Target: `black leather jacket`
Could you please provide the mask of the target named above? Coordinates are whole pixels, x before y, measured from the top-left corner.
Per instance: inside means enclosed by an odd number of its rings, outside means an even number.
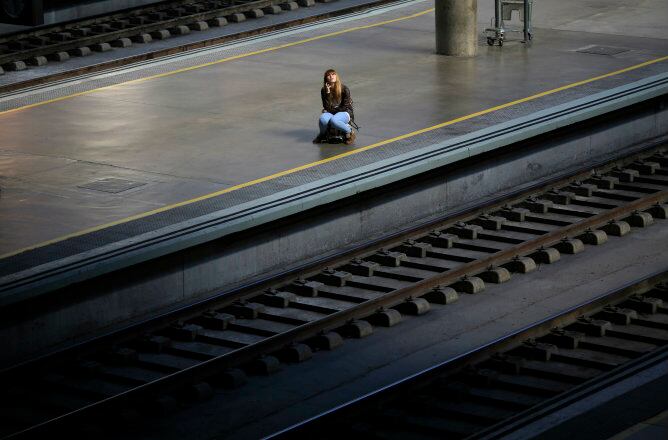
[[[327,112],[334,114],[338,112],[348,112],[352,120],[354,120],[353,107],[353,103],[350,92],[349,87],[342,85],[341,101],[338,106],[332,106],[327,98],[326,88],[323,86],[321,90],[321,96],[323,107]]]

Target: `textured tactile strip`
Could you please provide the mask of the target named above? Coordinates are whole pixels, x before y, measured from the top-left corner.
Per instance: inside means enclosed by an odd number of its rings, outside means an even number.
[[[274,181],[269,181],[259,185],[250,186],[216,197],[206,199],[197,203],[183,206],[133,221],[119,224],[100,230],[42,247],[0,260],[0,276],[4,276],[94,249],[143,234],[151,232],[208,214],[222,210],[280,192],[289,188]]]

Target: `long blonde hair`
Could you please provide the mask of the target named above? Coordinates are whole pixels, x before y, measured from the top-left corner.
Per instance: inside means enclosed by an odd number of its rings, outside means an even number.
[[[342,85],[340,77],[337,72],[333,69],[329,69],[325,71],[323,78],[323,88],[324,90],[327,83],[327,76],[331,73],[336,74],[336,81],[333,86],[330,94],[327,99],[328,99],[330,103],[334,106],[338,106],[341,102],[342,90]]]

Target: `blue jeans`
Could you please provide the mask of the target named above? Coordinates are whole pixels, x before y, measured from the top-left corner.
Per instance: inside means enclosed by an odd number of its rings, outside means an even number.
[[[348,112],[338,112],[334,115],[328,112],[321,113],[319,120],[319,124],[320,134],[323,135],[326,133],[328,125],[331,123],[335,128],[344,132],[347,134],[353,131],[349,124],[350,120],[350,116]]]

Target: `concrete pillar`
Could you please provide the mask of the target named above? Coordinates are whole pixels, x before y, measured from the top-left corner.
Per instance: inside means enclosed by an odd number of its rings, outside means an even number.
[[[475,56],[477,49],[477,0],[436,0],[435,10],[436,16],[436,50],[437,54],[466,57]]]

